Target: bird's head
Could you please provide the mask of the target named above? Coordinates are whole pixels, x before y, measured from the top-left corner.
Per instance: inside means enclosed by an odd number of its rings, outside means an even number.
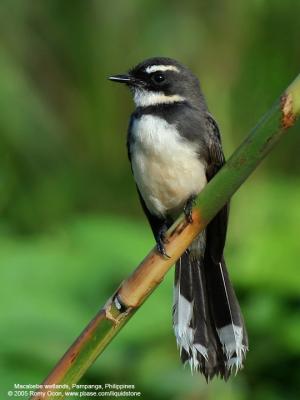
[[[198,80],[194,74],[187,68],[175,60],[163,57],[154,57],[146,60],[140,63],[125,74],[112,76],[108,78],[114,82],[125,83],[131,89],[136,106],[141,107],[153,106],[161,104],[168,104],[182,102],[199,103],[199,98],[202,98]]]

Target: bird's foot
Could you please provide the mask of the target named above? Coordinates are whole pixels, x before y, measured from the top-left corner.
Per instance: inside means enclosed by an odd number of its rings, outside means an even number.
[[[195,203],[196,197],[196,195],[192,195],[187,201],[185,204],[184,209],[184,211],[183,209],[186,219],[186,220],[188,223],[192,223],[193,221],[192,214],[192,210]]]
[[[157,246],[157,250],[163,257],[167,258],[171,258],[170,257],[166,252],[164,244],[169,242],[168,241],[166,238],[166,232],[168,228],[166,224],[164,224],[160,229],[156,237],[156,241],[157,243],[156,248]]]

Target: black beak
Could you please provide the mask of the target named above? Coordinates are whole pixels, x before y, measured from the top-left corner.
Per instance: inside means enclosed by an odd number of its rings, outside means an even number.
[[[130,75],[124,74],[120,74],[122,75],[118,75],[110,76],[108,79],[115,82],[124,83],[128,84],[133,83],[133,79]]]
[[[124,83],[130,86],[136,86],[141,87],[145,86],[145,82],[144,82],[141,80],[136,78],[129,74],[122,74],[120,75],[115,75],[108,77],[109,80],[120,83]]]

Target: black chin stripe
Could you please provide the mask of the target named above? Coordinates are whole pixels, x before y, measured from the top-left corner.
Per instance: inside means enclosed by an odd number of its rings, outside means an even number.
[[[145,114],[159,114],[162,112],[174,111],[175,109],[180,107],[184,105],[188,105],[187,99],[182,101],[179,101],[171,103],[160,103],[155,105],[145,106],[141,106],[137,107],[134,114],[138,117],[139,116]]]

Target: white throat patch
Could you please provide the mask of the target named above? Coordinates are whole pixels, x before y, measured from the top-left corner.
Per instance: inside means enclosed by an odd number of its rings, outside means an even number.
[[[169,71],[180,72],[178,68],[176,66],[172,65],[151,65],[153,66],[149,66],[145,69],[146,73],[148,73],[150,74],[154,72],[161,71]]]
[[[134,92],[134,101],[137,107],[145,107],[160,104],[168,104],[172,103],[185,101],[185,98],[179,95],[172,95],[168,96],[161,92],[148,91],[143,89],[137,88]]]

